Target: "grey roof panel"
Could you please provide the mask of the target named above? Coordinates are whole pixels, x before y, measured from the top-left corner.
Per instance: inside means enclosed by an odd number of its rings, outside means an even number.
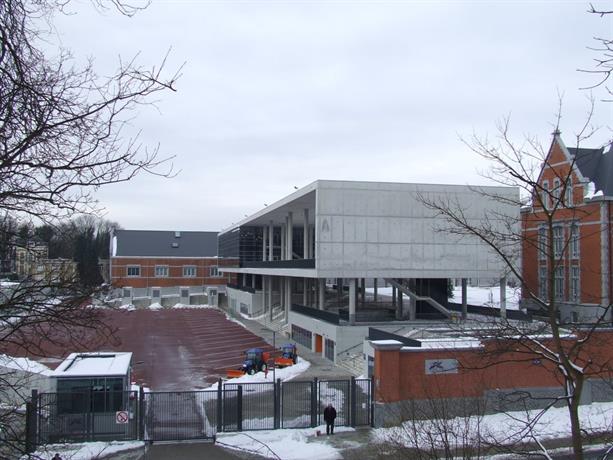
[[[613,152],[611,148],[605,153],[603,148],[596,149],[578,148],[568,148],[569,153],[576,158],[575,163],[583,175],[595,184],[596,191],[601,190],[605,196],[613,196]]]
[[[218,232],[203,232],[191,231],[185,232],[163,231],[131,230],[115,230],[114,234],[117,239],[116,256],[153,257],[217,257],[217,238]],[[176,237],[175,232],[181,236]]]

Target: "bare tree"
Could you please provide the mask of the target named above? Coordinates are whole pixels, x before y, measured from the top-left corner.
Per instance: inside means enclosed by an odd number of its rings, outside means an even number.
[[[560,274],[568,260],[569,250],[588,234],[580,234],[573,230],[592,216],[590,208],[583,206],[583,195],[578,196],[579,189],[589,186],[577,182],[576,167],[577,156],[570,156],[566,164],[560,166],[557,146],[561,145],[560,132],[556,129],[552,146],[548,151],[530,137],[519,144],[510,137],[508,119],[498,125],[498,137],[496,143],[474,136],[464,142],[473,152],[490,162],[491,168],[486,174],[489,179],[501,185],[517,187],[520,191],[518,201],[511,202],[508,194],[499,195],[474,187],[484,198],[510,204],[522,209],[521,214],[501,214],[484,216],[480,219],[469,218],[467,211],[454,202],[422,197],[422,201],[437,214],[445,217],[447,226],[438,230],[454,233],[463,238],[475,238],[486,244],[494,254],[505,262],[509,272],[521,282],[523,302],[531,305],[544,321],[529,325],[508,321],[503,318],[481,336],[489,345],[481,366],[493,366],[511,362],[529,362],[536,359],[543,363],[559,383],[561,394],[548,400],[546,408],[562,402],[566,405],[570,419],[573,449],[576,458],[583,458],[583,441],[582,426],[578,411],[586,380],[590,378],[610,378],[611,364],[607,355],[598,356],[596,342],[601,339],[598,333],[599,328],[611,325],[610,304],[603,304],[586,317],[567,324],[563,324]],[[589,122],[575,136],[577,148],[592,133]],[[537,287],[532,273],[536,262],[543,274]],[[567,226],[568,232],[560,232],[561,224]],[[523,266],[518,251],[523,247]],[[550,174],[549,180],[543,180],[543,174]],[[528,420],[528,433],[533,422]],[[527,398],[537,399],[528,393]],[[577,227],[568,227],[569,222]]]
[[[143,172],[168,177],[173,174],[170,159],[161,157],[157,146],[151,149],[141,144],[137,136],[131,138],[127,132],[138,108],[155,102],[153,98],[165,91],[174,91],[179,73],[167,73],[164,58],[159,66],[146,68],[138,64],[136,58],[120,61],[114,75],[102,78],[95,73],[93,60],[81,67],[76,64],[68,51],[59,49],[53,57],[49,53],[50,46],[39,26],[42,20],[52,23],[54,14],[62,14],[68,0],[1,0],[0,5],[0,216],[11,216],[11,225],[2,225],[0,240],[14,248],[21,246],[27,258],[32,247],[17,234],[19,224],[42,222],[57,226],[59,218],[70,218],[83,213],[95,214],[101,210],[93,194],[101,186],[127,181]],[[50,276],[28,276],[16,283],[0,285],[0,353],[33,356],[63,355],[69,347],[76,351],[92,347],[95,340],[110,340],[113,331],[105,324],[104,311],[91,307],[92,299],[102,289],[97,286],[84,287],[72,273],[55,273]],[[23,441],[13,419],[18,412],[4,408],[0,412],[0,442],[11,454],[3,450],[0,455],[14,456],[23,450]],[[122,14],[132,15],[140,9],[120,0],[109,2]],[[0,375],[0,394],[9,389],[11,380]],[[92,0],[95,7],[106,8],[107,2]]]

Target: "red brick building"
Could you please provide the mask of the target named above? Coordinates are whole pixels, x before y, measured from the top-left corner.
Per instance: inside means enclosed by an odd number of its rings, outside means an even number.
[[[128,293],[133,297],[151,297],[153,302],[164,297],[186,297],[206,294],[210,297],[225,293],[226,284],[235,282],[233,275],[220,273],[219,267],[232,266],[237,264],[237,259],[226,259],[217,257],[217,232],[184,232],[128,230],[115,230],[111,239],[110,279],[113,286],[121,288],[131,288],[124,291],[123,297]]]
[[[531,206],[522,209],[522,226],[523,234],[522,271],[528,287],[522,294],[525,305],[531,307],[529,291],[543,299],[549,298],[548,269],[548,251],[552,249],[555,259],[554,294],[560,308],[560,320],[565,321],[591,321],[609,306],[613,297],[612,284],[613,176],[613,152],[604,148],[571,148],[565,146],[558,131],[556,132],[541,171]],[[548,237],[547,211],[552,217],[552,238]]]

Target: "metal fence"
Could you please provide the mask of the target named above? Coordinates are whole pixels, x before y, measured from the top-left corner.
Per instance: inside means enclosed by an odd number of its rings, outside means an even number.
[[[219,382],[217,390],[166,392],[116,392],[111,395],[107,393],[33,393],[32,400],[28,405],[28,430],[29,448],[45,443],[109,440],[177,441],[199,439],[214,439],[216,432],[228,432],[285,428],[308,428],[323,424],[323,410],[330,403],[337,409],[336,426],[372,426],[372,384],[370,380],[362,379],[319,381],[315,379],[310,381],[247,383]]]
[[[125,391],[117,392],[89,392],[51,393],[43,393],[38,396],[34,405],[35,417],[33,425],[37,428],[35,439],[36,444],[42,444],[64,442],[78,442],[98,440],[133,440],[138,438],[138,418],[137,393]]]

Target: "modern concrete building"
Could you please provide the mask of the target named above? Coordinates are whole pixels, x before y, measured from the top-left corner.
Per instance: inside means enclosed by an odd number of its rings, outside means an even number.
[[[458,205],[470,219],[481,220],[488,217],[492,225],[497,225],[499,215],[512,216],[519,222],[519,209],[488,198],[480,190],[510,197],[509,202],[517,202],[519,193],[517,188],[448,185],[359,182],[318,180],[250,216],[219,234],[219,256],[239,259],[238,267],[223,267],[219,271],[238,274],[238,285],[228,287],[229,306],[253,318],[266,314],[273,318],[282,316],[289,326],[293,339],[333,360],[344,350],[361,344],[367,332],[356,327],[375,321],[418,321],[450,318],[453,314],[447,303],[447,287],[449,278],[496,278],[501,280],[501,292],[505,286],[506,267],[503,261],[478,239],[448,232],[450,224],[426,204],[436,201]],[[383,281],[392,287],[391,295],[384,298],[377,291]],[[504,295],[501,308],[504,315]]]

